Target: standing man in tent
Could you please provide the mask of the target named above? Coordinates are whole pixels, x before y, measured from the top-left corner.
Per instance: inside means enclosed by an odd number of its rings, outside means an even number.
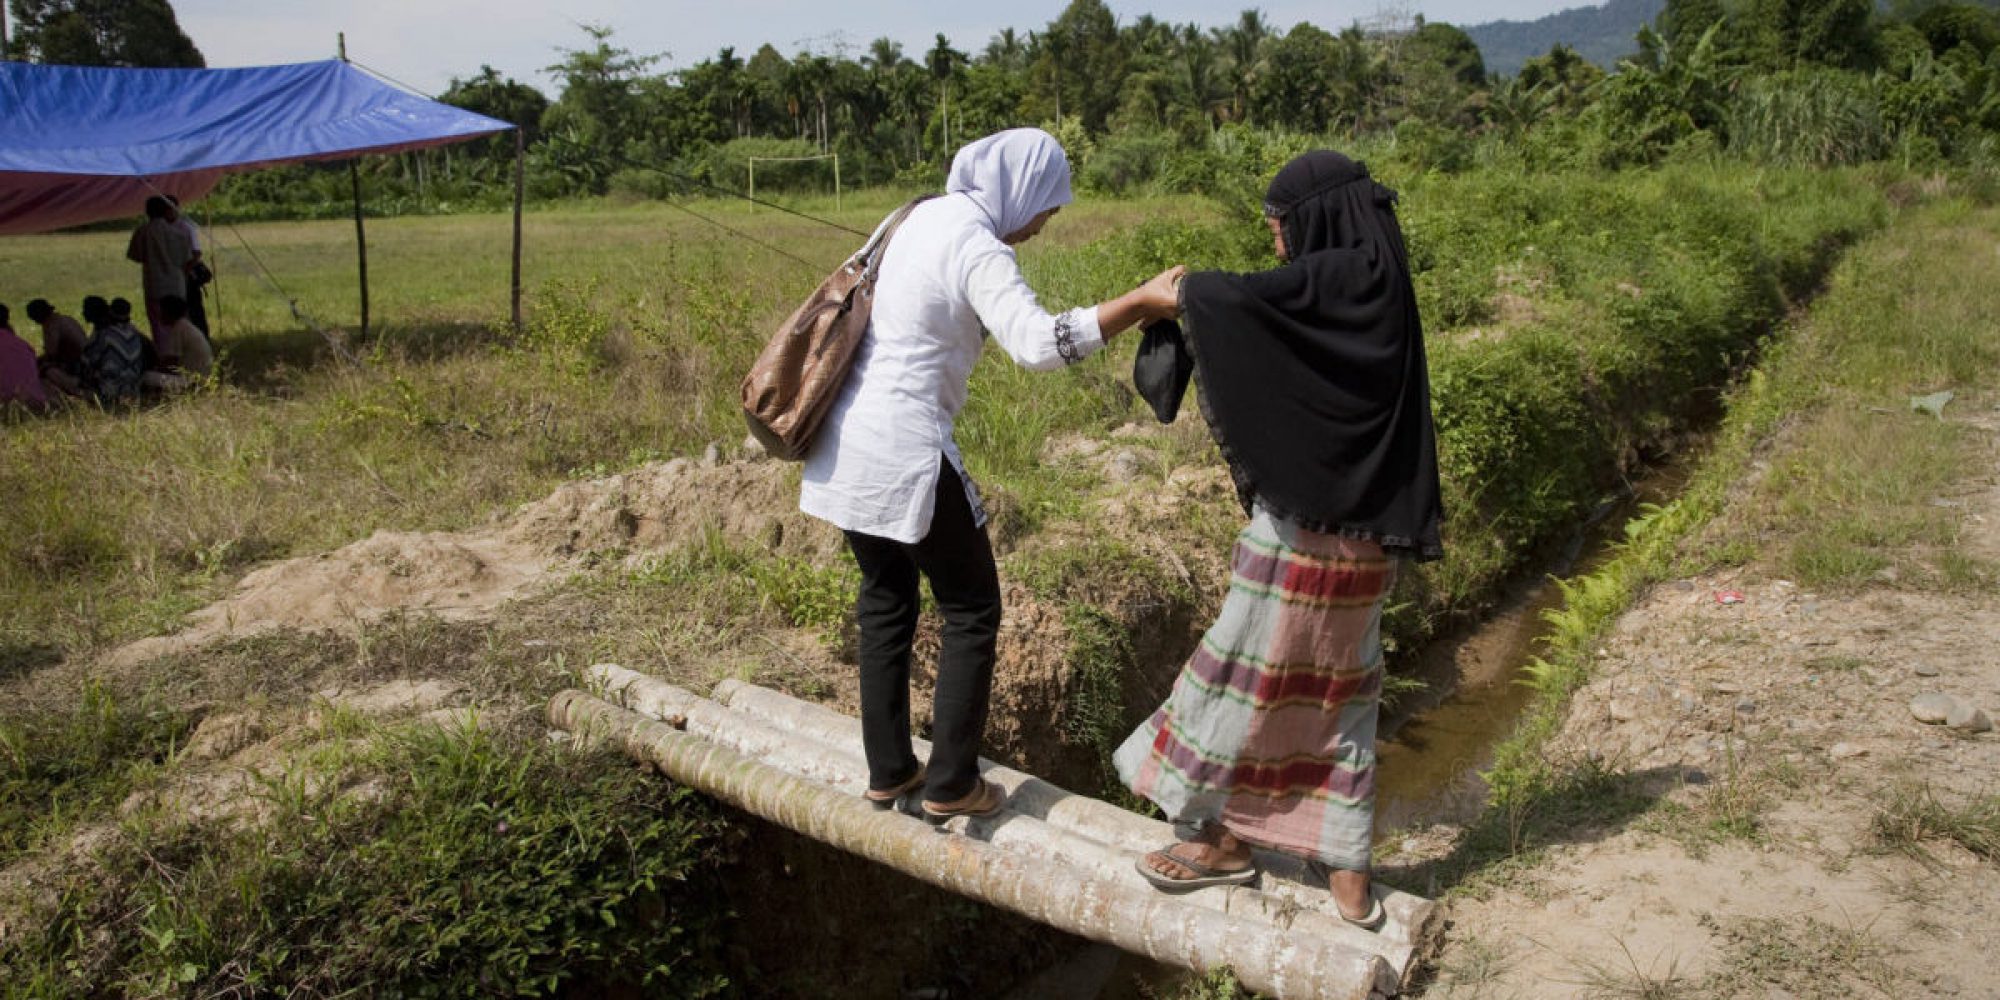
[[[204,300],[204,286],[212,280],[213,272],[203,261],[203,250],[199,227],[182,207],[178,198],[171,194],[164,196],[169,205],[169,221],[188,237],[190,244],[190,256],[187,268],[187,318],[200,332],[204,339],[211,336]]]
[[[172,206],[163,196],[148,197],[145,206],[147,221],[134,230],[128,246],[127,258],[141,265],[144,304],[152,335],[157,342],[167,325],[161,313],[160,300],[170,295],[186,300],[188,287],[187,271],[193,255],[192,243],[185,230],[174,224]]]

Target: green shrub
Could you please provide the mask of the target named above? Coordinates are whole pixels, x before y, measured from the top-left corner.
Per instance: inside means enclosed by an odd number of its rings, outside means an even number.
[[[193,727],[195,717],[142,698],[121,698],[94,681],[84,686],[75,699],[57,710],[45,705],[13,706],[0,712],[0,864],[10,863],[18,854],[35,849],[53,832],[106,809],[129,790],[136,772],[169,759]]]
[[[1089,191],[1125,195],[1152,185],[1160,178],[1164,165],[1176,156],[1179,144],[1173,135],[1157,132],[1125,132],[1107,137],[1099,142],[1077,176],[1080,186]]]
[[[514,741],[468,729],[381,736],[355,793],[320,775],[294,774],[268,782],[266,822],[240,828],[189,825],[166,819],[128,829],[103,851],[97,873],[75,873],[20,932],[0,942],[0,995],[25,997],[374,994],[415,997],[538,996],[644,986],[648,996],[714,996],[726,985],[718,966],[712,863],[717,820],[700,801],[609,753],[554,748],[533,731]]]

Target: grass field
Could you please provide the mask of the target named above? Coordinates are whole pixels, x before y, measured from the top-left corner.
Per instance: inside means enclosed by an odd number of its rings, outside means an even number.
[[[517,339],[508,329],[508,220],[502,216],[388,219],[371,224],[371,337],[350,343],[362,365],[342,365],[253,271],[235,231],[209,232],[225,264],[218,331],[223,383],[198,396],[124,415],[84,411],[0,427],[0,497],[17,525],[0,572],[0,663],[10,664],[164,629],[248,564],[288,553],[329,548],[378,529],[454,528],[545,492],[564,479],[741,440],[744,427],[729,398],[756,343],[823,274],[661,204],[531,213],[525,226],[528,332]],[[334,222],[243,225],[238,232],[309,317],[336,331],[357,324],[352,226]],[[0,240],[1,292],[20,315],[27,299],[44,296],[72,314],[84,294],[136,296],[119,234],[95,233]],[[1213,208],[1186,201],[1078,206],[1025,252],[1030,262],[1145,219],[1212,220]],[[712,203],[699,211],[830,270],[860,239],[807,220]],[[837,219],[865,231],[898,197],[884,193],[847,200]]]
[[[0,501],[18,526],[0,546],[0,660],[11,669],[167,628],[252,564],[281,555],[324,550],[376,530],[460,527],[569,479],[742,439],[732,389],[763,335],[821,275],[662,204],[604,205],[533,212],[526,223],[528,330],[517,338],[506,331],[507,220],[502,215],[381,220],[371,226],[373,332],[350,345],[363,364],[341,365],[245,267],[245,254],[228,226],[208,237],[223,246],[222,385],[196,397],[130,414],[81,413],[0,427]],[[1848,239],[1879,224],[1882,204],[1867,176],[1691,167],[1632,177],[1488,174],[1400,179],[1422,306],[1434,335],[1432,357],[1455,546],[1449,562],[1427,578],[1424,612],[1473,605],[1526,551],[1614,485],[1617,472],[1707,393]],[[1054,306],[1083,303],[1129,287],[1168,263],[1257,268],[1267,250],[1260,228],[1196,199],[1076,204],[1022,254],[1031,280]],[[1127,348],[1054,377],[1025,374],[995,355],[982,365],[959,433],[975,474],[1039,517],[1067,514],[1068,483],[1042,475],[1040,449],[1058,431],[1106,429],[1143,414],[1123,382]],[[332,327],[355,321],[351,225],[320,222],[241,226],[242,236],[308,315]],[[0,240],[6,302],[45,296],[71,310],[83,294],[131,294],[116,232]],[[855,246],[857,237],[772,211],[704,202],[698,210],[799,257],[831,264]],[[883,191],[848,199],[837,218],[864,230],[900,197]]]
[[[821,275],[661,204],[603,205],[535,211],[527,221],[528,330],[506,331],[506,220],[500,215],[387,220],[370,225],[375,331],[348,344],[362,363],[344,365],[243,272],[234,236],[224,228],[223,378],[201,393],[130,413],[78,412],[0,424],[0,501],[11,529],[0,543],[0,685],[18,697],[0,711],[0,855],[35,856],[93,822],[119,825],[109,880],[67,868],[29,952],[0,953],[37,977],[19,996],[67,996],[65,984],[99,972],[142,992],[185,974],[208,990],[245,982],[337,985],[386,967],[476,979],[480,949],[505,951],[524,982],[561,966],[564,951],[508,922],[509,907],[568,913],[576,898],[624,900],[606,921],[561,931],[604,957],[644,946],[618,919],[633,906],[697,937],[720,918],[698,890],[654,883],[706,870],[719,826],[688,802],[689,829],[649,827],[658,794],[623,778],[578,791],[575,811],[530,809],[528,800],[585,772],[572,756],[547,752],[527,707],[570,679],[579,663],[537,652],[555,634],[578,655],[645,655],[668,630],[703,636],[839,617],[843,603],[827,567],[743,563],[735,552],[710,557],[795,590],[801,606],[764,607],[760,580],[707,587],[700,552],[645,573],[581,572],[552,603],[485,626],[396,617],[347,636],[280,634],[157,661],[93,692],[32,683],[38,674],[87,677],[92,655],[129,638],[169,631],[260,562],[328,550],[381,529],[460,528],[571,481],[742,439],[734,385],[765,333]],[[1447,559],[1415,574],[1394,637],[1415,642],[1444,617],[1469,615],[1531,553],[1574,524],[1713,399],[1776,323],[1810,293],[1846,244],[1889,220],[1878,177],[1690,165],[1637,175],[1497,173],[1390,178],[1400,187],[1430,346],[1450,521]],[[172,774],[197,717],[246,707],[300,715],[320,682],[454,675],[517,710],[512,723],[473,745],[321,719],[331,739],[258,797],[283,833],[275,857],[257,828],[209,829],[167,813],[113,813]],[[1082,521],[1086,483],[1041,461],[1048,442],[1071,432],[1100,437],[1145,413],[1126,385],[1130,343],[1058,375],[1027,374],[988,351],[958,432],[974,474],[1025,534]],[[1085,201],[1022,252],[1030,282],[1056,307],[1084,303],[1129,287],[1167,264],[1258,268],[1269,248],[1263,226],[1200,200]],[[365,937],[337,918],[364,898],[432,915],[457,912],[452,898],[403,898],[397,888],[476,879],[499,842],[474,824],[497,786],[538,829],[539,870],[505,869],[461,936],[394,921]],[[245,225],[241,232],[308,314],[331,326],[354,321],[350,223]],[[132,277],[115,232],[0,241],[1,301],[117,294]],[[1073,582],[1133,572],[1115,531],[1061,561],[1009,562],[1006,574],[1056,598],[1064,621],[1092,623],[1073,653],[1118,664],[1129,626]],[[698,210],[829,267],[859,239],[803,220],[703,203]],[[579,822],[658,838],[661,855],[608,885],[598,875],[625,857],[619,844],[564,834]],[[900,197],[883,191],[848,200],[836,217],[864,230]],[[382,798],[346,807],[312,773],[382,790]],[[1214,464],[1203,445],[1171,445],[1164,466]],[[699,995],[717,971],[696,961],[673,980]],[[88,933],[108,926],[133,940],[86,956]],[[312,888],[342,870],[362,873],[339,893]],[[173,845],[163,868],[147,868],[147,844]],[[437,823],[403,824],[408,810],[434,811]],[[1113,699],[1116,677],[1088,689]]]

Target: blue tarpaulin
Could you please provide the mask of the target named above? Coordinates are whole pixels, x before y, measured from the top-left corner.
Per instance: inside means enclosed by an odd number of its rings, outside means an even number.
[[[511,129],[513,125],[399,90],[343,61],[232,69],[141,69],[59,66],[0,61],[0,234],[31,233],[140,214],[147,196],[166,192],[187,202],[205,195],[224,174],[294,162],[345,159],[364,154],[397,152],[451,143]]]

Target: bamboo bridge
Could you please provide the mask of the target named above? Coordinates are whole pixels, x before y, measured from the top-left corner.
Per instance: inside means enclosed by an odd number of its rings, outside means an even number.
[[[729,680],[706,698],[621,666],[600,664],[587,671],[595,692],[562,691],[547,706],[550,723],[579,737],[617,740],[632,757],[655,765],[671,779],[779,825],[964,896],[1015,912],[1065,931],[1198,972],[1227,966],[1247,988],[1281,1000],[1369,1000],[1396,995],[1406,985],[1435,922],[1436,906],[1429,900],[1377,886],[1388,920],[1377,932],[1364,931],[1340,919],[1323,885],[1313,886],[1297,860],[1261,852],[1258,883],[1172,895],[1156,891],[1134,871],[1132,858],[1174,840],[1171,826],[1054,786],[1028,774],[982,760],[982,773],[1009,791],[1005,809],[992,817],[952,819],[943,834],[912,814],[874,808],[861,797],[867,778],[858,720],[772,690]],[[915,740],[917,757],[928,757],[928,746]]]

